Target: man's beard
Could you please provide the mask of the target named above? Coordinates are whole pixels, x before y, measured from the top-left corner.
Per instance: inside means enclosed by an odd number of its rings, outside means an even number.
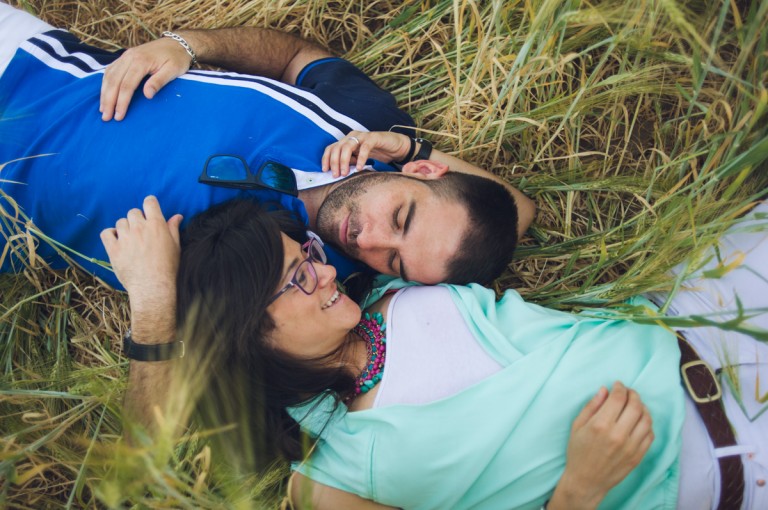
[[[359,251],[351,233],[359,232],[359,198],[373,186],[395,176],[384,173],[368,172],[345,180],[327,196],[318,210],[317,217],[317,226],[318,232],[323,241],[332,243],[352,257],[357,258]],[[339,222],[343,220],[345,213],[348,213],[350,218],[347,233],[347,239],[339,239]],[[339,215],[340,210],[343,214]]]

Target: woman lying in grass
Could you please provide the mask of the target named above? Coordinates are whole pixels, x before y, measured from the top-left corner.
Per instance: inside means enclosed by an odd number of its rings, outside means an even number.
[[[197,335],[187,348],[212,357],[207,398],[219,414],[243,401],[249,404],[238,409],[277,454],[296,462],[290,497],[301,508],[356,508],[388,506],[407,508],[557,508],[759,508],[768,506],[765,484],[768,419],[753,391],[760,367],[765,371],[768,348],[750,337],[733,332],[689,330],[680,342],[688,362],[684,378],[707,414],[717,416],[722,402],[713,396],[722,389],[728,419],[713,425],[703,419],[681,383],[678,339],[667,327],[613,319],[607,310],[572,315],[524,302],[515,291],[507,291],[498,303],[493,292],[478,286],[409,287],[386,295],[368,307],[362,319],[359,305],[337,291],[334,268],[326,265],[319,241],[304,237],[301,227],[262,212],[252,202],[231,202],[193,218],[183,238],[178,279],[178,316],[182,322],[194,315]],[[175,221],[166,223],[156,201],[148,198],[143,215],[135,209],[117,231],[105,231],[103,238],[118,275],[130,294],[144,282],[173,280],[167,269],[175,267]],[[732,307],[736,295],[744,309],[757,308],[763,302],[768,246],[764,229],[748,233],[730,232],[722,241],[721,257],[738,248],[746,253],[741,267],[716,280],[700,280],[695,291],[678,293],[671,305],[682,315],[709,315]],[[717,384],[689,348],[691,344],[715,369],[728,359]],[[298,426],[318,440],[305,461]],[[706,430],[710,425],[718,438],[715,447]],[[767,327],[765,314],[752,325]],[[635,304],[653,305],[640,297]]]

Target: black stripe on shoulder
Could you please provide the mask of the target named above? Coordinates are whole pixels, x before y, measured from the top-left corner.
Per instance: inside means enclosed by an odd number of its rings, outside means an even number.
[[[73,54],[76,53],[82,53],[86,54],[100,64],[105,66],[110,64],[120,56],[124,50],[120,50],[116,52],[101,49],[82,42],[72,34],[63,30],[56,29],[44,33],[43,35],[55,39],[61,44],[68,55],[62,56],[56,53],[49,43],[36,37],[29,40],[29,42],[37,46],[54,58],[60,61],[74,65],[86,72],[92,72],[96,70]]]
[[[314,112],[324,120],[338,129],[345,134],[355,129],[339,119],[333,117],[317,104],[301,95],[291,91],[290,86],[283,87],[276,84],[271,80],[259,77],[240,75],[236,76],[228,75],[222,75],[196,71],[191,71],[188,73],[208,77],[214,76],[217,78],[234,81],[256,83],[273,90],[299,103]],[[323,102],[318,96],[317,100]]]

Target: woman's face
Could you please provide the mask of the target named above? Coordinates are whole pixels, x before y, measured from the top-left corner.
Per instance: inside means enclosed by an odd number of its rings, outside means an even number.
[[[330,353],[342,344],[347,334],[360,320],[361,312],[359,306],[348,297],[338,291],[335,283],[336,271],[332,266],[313,261],[312,264],[317,275],[317,286],[313,293],[308,295],[294,285],[266,308],[277,326],[269,336],[276,347],[289,354],[303,358],[316,358]],[[282,239],[285,253],[282,278],[274,293],[278,292],[291,281],[298,265],[307,258],[307,254],[296,241],[282,233]]]

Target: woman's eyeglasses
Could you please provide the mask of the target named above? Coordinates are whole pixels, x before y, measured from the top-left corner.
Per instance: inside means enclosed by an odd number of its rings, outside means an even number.
[[[249,166],[242,157],[234,155],[217,154],[209,157],[204,166],[203,172],[198,179],[199,182],[211,185],[241,189],[254,189],[263,188],[288,194],[294,196],[298,196],[298,188],[296,178],[292,170],[288,166],[272,161],[265,161],[255,173],[251,172]]]
[[[307,253],[307,258],[302,261],[297,267],[289,283],[287,284],[270,299],[268,305],[272,303],[287,291],[295,286],[307,295],[311,294],[316,290],[318,282],[318,277],[313,262],[318,262],[324,264],[328,261],[321,243],[317,237],[310,233],[312,238],[302,246],[302,250]]]

